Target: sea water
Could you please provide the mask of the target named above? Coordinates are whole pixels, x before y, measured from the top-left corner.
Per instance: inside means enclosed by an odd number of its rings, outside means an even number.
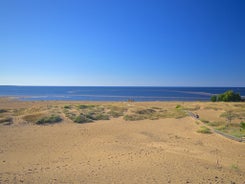
[[[245,87],[67,87],[59,86],[61,87],[53,86],[0,86],[0,97],[14,97],[23,100],[27,101],[32,100],[72,100],[95,101],[126,101],[130,99],[136,101],[210,101],[210,97],[215,94],[223,93],[228,90],[232,90],[235,92],[240,93],[241,96],[245,97]]]

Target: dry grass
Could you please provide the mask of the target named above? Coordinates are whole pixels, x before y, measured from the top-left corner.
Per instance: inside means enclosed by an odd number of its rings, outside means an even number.
[[[31,114],[23,116],[22,119],[29,123],[35,123],[40,119],[46,116],[44,115],[46,114],[40,113],[34,113],[36,114]]]
[[[211,130],[207,127],[205,126],[201,126],[199,130],[196,132],[206,134],[211,134]]]

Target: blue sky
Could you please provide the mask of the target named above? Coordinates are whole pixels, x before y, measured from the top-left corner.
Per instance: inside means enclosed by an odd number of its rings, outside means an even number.
[[[102,0],[0,0],[0,85],[53,85],[118,86],[122,85],[129,86],[135,85],[144,86],[245,86],[245,0]]]

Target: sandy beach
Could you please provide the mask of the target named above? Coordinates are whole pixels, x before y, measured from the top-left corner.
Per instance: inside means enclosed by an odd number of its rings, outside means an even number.
[[[0,183],[194,183],[232,183],[241,184],[245,183],[245,143],[236,142],[214,133],[210,134],[204,134],[196,132],[202,125],[189,116],[179,118],[169,117],[128,121],[122,116],[108,120],[101,120],[88,123],[75,123],[67,117],[64,108],[67,104],[75,107],[79,104],[88,104],[92,102],[73,102],[51,101],[27,102],[5,99],[0,99],[0,109],[7,109],[6,114],[2,113],[1,117],[12,116],[12,123],[8,125],[0,124]],[[211,121],[217,121],[221,119],[220,114],[224,112],[226,108],[243,108],[244,103],[220,103],[198,102],[143,102],[139,103],[119,102],[115,103],[109,102],[97,102],[96,105],[103,106],[122,106],[128,108],[126,114],[134,111],[134,109],[151,108],[168,110],[173,109],[178,105],[188,107],[191,111],[199,114],[200,118]],[[39,111],[57,113],[62,117],[62,121],[54,124],[37,125],[30,122],[26,122],[24,117],[31,114],[39,113]],[[241,122],[234,119],[234,123]]]

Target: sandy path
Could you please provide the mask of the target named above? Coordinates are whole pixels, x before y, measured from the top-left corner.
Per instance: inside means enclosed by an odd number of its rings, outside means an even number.
[[[206,135],[195,133],[198,128],[193,119],[189,117],[182,119],[167,119],[152,121],[148,121],[126,122],[121,119],[116,119],[108,121],[99,121],[95,123],[85,124],[80,125],[66,122],[49,126],[21,125],[0,127],[0,183],[229,183],[233,182],[238,183],[245,183],[245,147],[244,143],[237,143],[214,134],[210,135]]]

